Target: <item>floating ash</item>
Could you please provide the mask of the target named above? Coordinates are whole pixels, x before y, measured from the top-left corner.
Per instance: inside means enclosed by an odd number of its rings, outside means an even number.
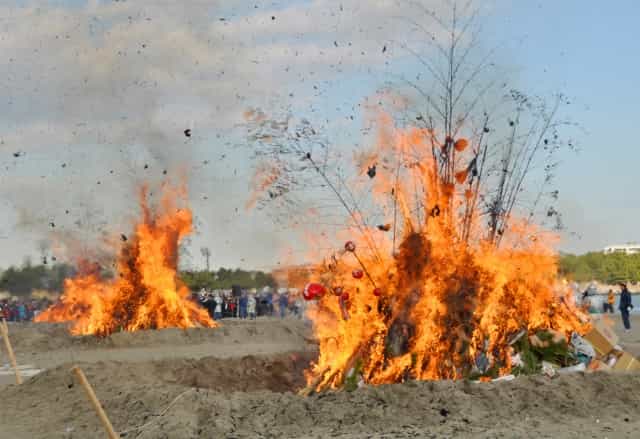
[[[160,205],[156,210],[149,206],[146,188],[141,189],[140,200],[142,216],[133,233],[120,242],[121,247],[116,266],[117,270],[115,279],[102,279],[96,266],[84,264],[77,277],[65,280],[64,293],[59,301],[37,317],[36,322],[71,322],[71,334],[78,335],[92,334],[104,336],[120,330],[131,331],[172,327],[185,328],[199,326],[212,327],[216,326],[205,310],[189,299],[189,291],[177,276],[179,242],[192,230],[192,215],[190,209],[178,208],[177,201],[187,191],[165,187]]]

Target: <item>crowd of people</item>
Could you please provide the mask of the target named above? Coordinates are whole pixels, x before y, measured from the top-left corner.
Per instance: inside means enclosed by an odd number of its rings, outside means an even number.
[[[280,289],[276,290],[266,287],[260,291],[253,289],[249,290],[238,288],[208,291],[203,288],[195,298],[209,313],[213,319],[218,320],[225,318],[254,319],[260,316],[268,316],[284,318],[290,316],[302,318],[304,305],[301,295],[296,289]]]
[[[7,299],[0,301],[0,318],[4,318],[6,321],[13,322],[31,321],[43,310],[49,307],[51,303],[47,300],[28,299],[26,300],[10,300]]]

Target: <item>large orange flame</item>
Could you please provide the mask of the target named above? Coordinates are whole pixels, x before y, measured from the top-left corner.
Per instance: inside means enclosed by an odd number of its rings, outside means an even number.
[[[176,199],[185,192],[166,187],[163,195],[161,205],[156,214],[148,204],[146,188],[141,189],[140,202],[143,215],[132,236],[123,241],[117,264],[117,276],[111,280],[102,280],[96,269],[81,269],[79,276],[65,280],[63,297],[59,301],[35,319],[39,322],[71,322],[71,333],[77,335],[86,334],[107,335],[119,330],[131,331],[172,327],[186,328],[197,326],[216,327],[206,311],[188,299],[189,289],[177,277],[178,247],[181,239],[192,230],[192,215],[190,210],[177,208]]]
[[[396,215],[396,232],[387,227],[352,227],[343,234],[356,241],[356,251],[341,250],[326,262],[315,264],[314,279],[333,289],[336,294],[327,294],[309,312],[319,341],[319,358],[308,372],[308,379],[319,389],[340,386],[349,372],[358,364],[365,382],[374,384],[391,383],[407,379],[458,379],[470,376],[480,354],[488,359],[500,376],[511,370],[509,338],[521,330],[553,329],[568,335],[573,331],[584,332],[588,321],[573,305],[573,296],[557,277],[557,258],[549,242],[553,237],[514,217],[509,230],[502,238],[501,246],[490,240],[478,214],[467,215],[469,204],[477,202],[473,189],[466,180],[465,154],[472,154],[467,142],[457,141],[455,170],[444,179],[433,152],[433,132],[418,128],[396,129],[389,120],[382,120],[379,143],[369,155],[380,170],[373,182],[374,197],[385,216],[384,223],[391,223]],[[356,280],[353,270],[364,269],[367,275]],[[464,179],[454,172],[465,172]]]

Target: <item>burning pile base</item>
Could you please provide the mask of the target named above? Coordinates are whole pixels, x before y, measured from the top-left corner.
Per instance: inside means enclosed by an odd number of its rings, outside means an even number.
[[[371,384],[393,383],[413,379],[423,380],[475,378],[490,379],[509,374],[513,370],[514,338],[516,334],[537,334],[545,341],[550,333],[558,333],[565,341],[557,356],[568,355],[567,339],[574,332],[582,334],[588,330],[588,320],[571,304],[569,292],[556,282],[554,255],[541,246],[533,245],[523,249],[480,246],[474,248],[451,241],[446,242],[418,233],[408,233],[394,257],[386,259],[359,253],[352,242],[347,243],[341,255],[330,263],[317,267],[317,281],[325,285],[333,293],[319,297],[316,308],[310,311],[320,343],[320,356],[308,375],[309,383],[317,390],[340,387],[347,383],[350,371],[357,370],[363,382]]]

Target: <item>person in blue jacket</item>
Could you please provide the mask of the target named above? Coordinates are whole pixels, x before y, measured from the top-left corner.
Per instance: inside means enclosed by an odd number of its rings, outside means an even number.
[[[630,311],[632,310],[633,306],[631,298],[631,294],[628,289],[626,283],[621,283],[622,290],[620,296],[619,309],[621,313],[622,318],[625,330],[625,332],[630,332],[631,328],[630,321]]]

